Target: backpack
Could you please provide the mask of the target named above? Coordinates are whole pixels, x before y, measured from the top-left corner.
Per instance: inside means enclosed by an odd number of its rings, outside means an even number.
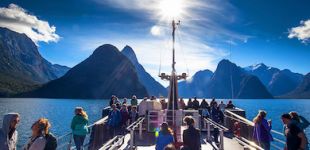
[[[53,134],[49,133],[45,136],[46,142],[46,144],[44,150],[56,150],[57,146],[57,139]]]

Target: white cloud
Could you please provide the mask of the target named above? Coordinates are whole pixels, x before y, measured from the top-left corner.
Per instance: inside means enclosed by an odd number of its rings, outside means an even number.
[[[47,42],[56,42],[58,41],[60,37],[56,33],[56,27],[54,26],[50,26],[48,22],[39,19],[35,16],[30,14],[24,9],[14,4],[10,4],[7,9],[4,7],[0,8],[0,27],[4,27],[19,33],[23,33],[25,34],[32,39],[36,43],[40,41]]]
[[[288,38],[296,38],[304,43],[307,43],[309,41],[310,37],[310,19],[306,21],[301,21],[301,25],[297,27],[294,27],[289,30],[289,33]]]

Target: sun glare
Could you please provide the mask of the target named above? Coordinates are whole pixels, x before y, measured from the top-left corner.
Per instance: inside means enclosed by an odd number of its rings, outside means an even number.
[[[184,10],[184,0],[161,0],[159,3],[159,5],[160,15],[166,19],[180,19],[181,16]]]

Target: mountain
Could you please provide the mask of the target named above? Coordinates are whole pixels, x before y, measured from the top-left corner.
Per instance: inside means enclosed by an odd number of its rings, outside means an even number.
[[[244,70],[244,69],[229,61],[224,59],[225,60],[220,61],[214,74],[210,81],[208,89],[209,95],[210,97],[225,98],[232,98],[230,97],[239,98],[272,98],[272,96],[267,90],[261,82],[255,76],[247,74]]]
[[[284,95],[292,91],[297,88],[298,85],[302,82],[303,76],[302,74],[294,73],[287,69],[282,70],[275,68],[266,66],[265,64],[261,63],[259,64],[247,67],[245,69],[248,73],[257,76],[267,88],[272,95],[277,96]]]
[[[305,75],[301,83],[296,89],[289,93],[283,96],[280,97],[285,98],[294,98],[309,99],[310,97],[310,73],[306,74],[308,75]]]
[[[49,62],[42,57],[39,52],[34,42],[28,37],[24,34],[17,33],[6,28],[0,28],[0,96],[7,96],[32,89],[36,85],[44,83],[57,78],[65,73],[68,69],[64,67],[60,68],[58,65],[54,65]],[[57,69],[57,73],[53,72]]]
[[[150,95],[159,96],[167,96],[167,89],[164,87],[158,82],[148,73],[146,71],[143,66],[139,63],[134,51],[129,45],[125,46],[121,52],[130,60],[135,67],[136,69],[139,80],[146,88],[148,92]]]
[[[56,76],[58,78],[59,78],[65,74],[70,70],[70,67],[65,66],[57,64],[53,64],[51,67],[51,68],[53,72]]]
[[[184,97],[195,97],[195,96],[199,97],[203,97],[204,93],[205,92],[203,92],[206,87],[204,86],[208,85],[209,82],[213,74],[213,72],[209,70],[201,70],[203,71],[199,71],[196,73],[194,75],[191,79],[184,81],[179,82],[178,84],[179,96]]]
[[[246,99],[246,98],[250,99],[265,98],[273,98],[271,94],[267,90],[265,87],[257,77],[249,74],[242,68],[233,63],[229,61],[224,59],[224,60],[220,61],[214,73],[208,70],[203,72],[197,72],[192,79],[192,81],[186,84],[182,83],[179,84],[180,89],[182,89],[186,94],[186,91],[192,92],[189,96],[195,96],[209,98],[213,97],[218,98],[242,98]],[[196,91],[194,94],[191,90],[197,86],[198,83],[198,89],[193,90]]]
[[[113,95],[117,95],[119,97],[130,97],[135,94],[139,97],[149,96],[146,89],[141,82],[140,83],[134,66],[127,57],[120,52],[115,46],[106,44],[99,47],[94,51],[92,55],[68,71],[65,75],[58,79],[52,81],[44,85],[40,88],[36,90],[22,95],[28,97],[56,98],[96,98],[109,98]]]

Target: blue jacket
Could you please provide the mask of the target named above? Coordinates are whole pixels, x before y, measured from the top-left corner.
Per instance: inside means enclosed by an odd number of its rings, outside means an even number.
[[[109,112],[108,121],[108,125],[112,127],[118,127],[120,125],[121,119],[121,115],[119,110],[118,109],[115,111],[111,110],[110,114]]]
[[[174,142],[174,139],[172,135],[171,134],[167,134],[165,135],[160,132],[158,138],[157,136],[156,146],[156,150],[163,150],[165,147],[166,146],[169,144]]]

